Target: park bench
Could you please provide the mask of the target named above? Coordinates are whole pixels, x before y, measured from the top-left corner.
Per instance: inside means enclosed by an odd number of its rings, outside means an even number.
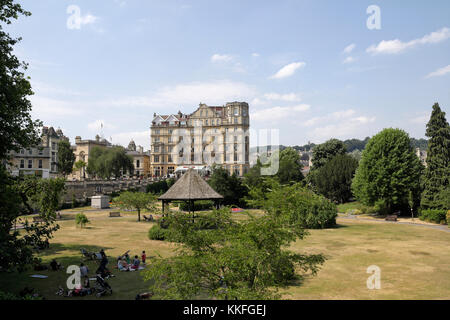
[[[389,215],[384,219],[387,221],[397,221],[397,215]]]
[[[119,217],[121,216],[119,211],[112,211],[109,213],[109,217]]]

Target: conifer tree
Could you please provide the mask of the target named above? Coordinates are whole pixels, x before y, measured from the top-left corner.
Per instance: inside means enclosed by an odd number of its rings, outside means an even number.
[[[438,103],[434,103],[430,119],[427,125],[426,135],[429,139],[428,143],[425,175],[424,182],[424,190],[422,194],[421,205],[424,208],[433,208],[450,209],[448,205],[450,199],[447,198],[449,194],[450,166],[450,127],[445,117],[445,113],[440,108]]]

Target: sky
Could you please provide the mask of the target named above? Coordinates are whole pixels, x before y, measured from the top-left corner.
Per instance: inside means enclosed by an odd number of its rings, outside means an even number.
[[[438,102],[449,118],[450,104],[450,4],[449,0],[419,1],[377,1],[351,0],[341,1],[299,0],[295,1],[209,0],[174,1],[106,0],[21,0],[20,4],[33,15],[21,18],[5,29],[12,34],[23,38],[14,51],[19,58],[30,64],[26,73],[30,78],[35,95],[31,97],[33,108],[32,115],[48,126],[60,127],[73,144],[75,136],[91,139],[100,134],[115,144],[127,145],[131,139],[146,149],[150,147],[150,125],[154,114],[191,113],[202,103],[220,105],[234,101],[249,102],[253,146],[261,143],[259,129],[277,130],[280,145],[302,145],[309,142],[320,143],[332,138],[345,139],[372,136],[386,127],[402,128],[415,138],[423,138],[433,103]]]

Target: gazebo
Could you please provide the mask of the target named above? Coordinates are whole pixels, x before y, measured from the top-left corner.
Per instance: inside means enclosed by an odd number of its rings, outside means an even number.
[[[213,200],[217,206],[219,200],[223,199],[223,196],[219,194],[209,186],[207,182],[197,173],[192,169],[190,169],[180,177],[173,186],[170,187],[168,191],[157,199],[162,201],[162,212],[164,216],[164,206],[172,201],[184,201],[188,203],[189,213],[194,212],[193,207],[194,200]]]

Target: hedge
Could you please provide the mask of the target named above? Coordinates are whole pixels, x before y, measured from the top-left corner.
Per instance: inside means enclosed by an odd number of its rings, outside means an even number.
[[[446,222],[446,218],[447,212],[446,210],[436,209],[425,209],[420,211],[420,214],[419,219],[425,221],[443,224],[447,223]],[[447,222],[448,224],[448,219]]]

